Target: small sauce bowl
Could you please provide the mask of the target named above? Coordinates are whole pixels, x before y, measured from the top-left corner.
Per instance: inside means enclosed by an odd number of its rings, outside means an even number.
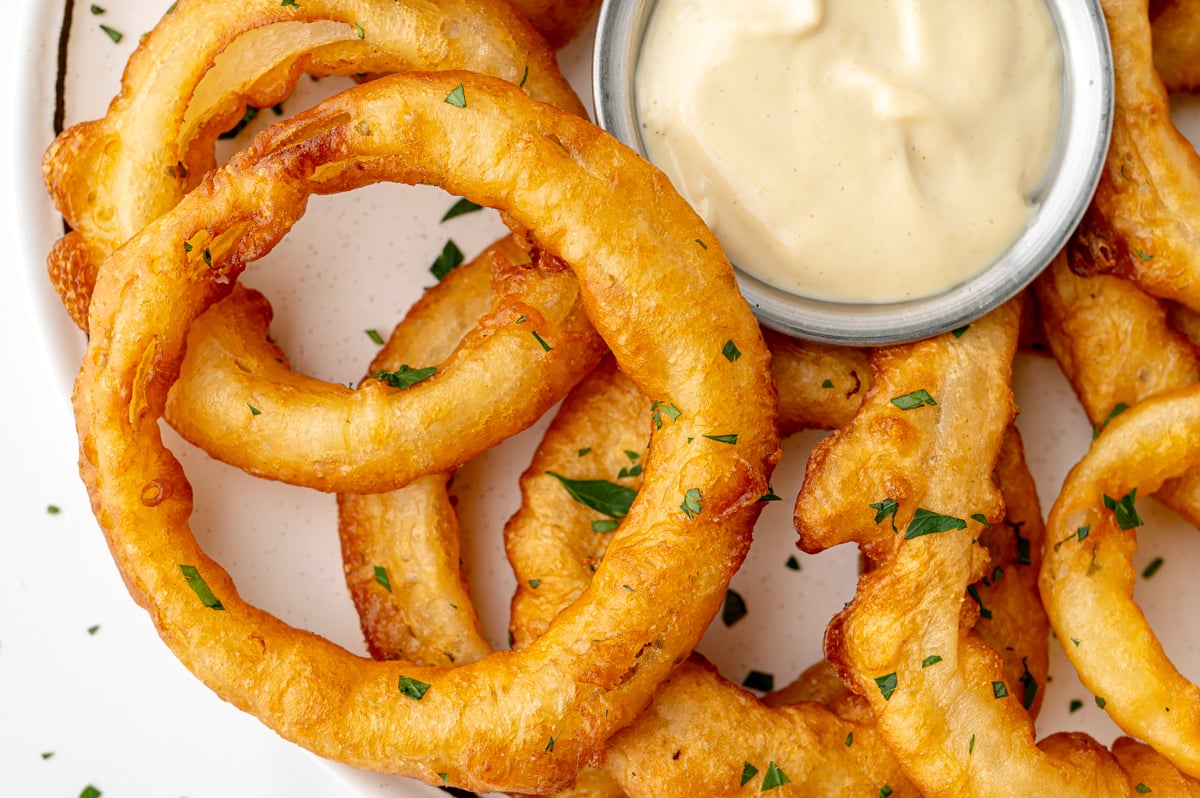
[[[1040,191],[1032,198],[1033,212],[1021,236],[979,273],[941,293],[921,298],[881,303],[846,303],[815,299],[784,292],[734,266],[742,292],[762,324],[785,334],[828,343],[858,346],[888,344],[924,338],[964,326],[1010,299],[1029,284],[1061,250],[1090,203],[1104,165],[1111,133],[1114,92],[1113,63],[1106,26],[1098,0],[1046,0],[1063,54],[1062,105],[1054,151]],[[657,0],[604,0],[599,16],[594,57],[594,99],[598,124],[646,157],[636,113],[635,80],[640,48]]]

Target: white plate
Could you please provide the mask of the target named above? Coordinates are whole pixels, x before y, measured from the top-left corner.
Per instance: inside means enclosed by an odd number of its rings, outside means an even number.
[[[388,331],[432,278],[426,269],[450,237],[470,256],[503,230],[494,214],[475,214],[440,224],[438,220],[454,199],[435,190],[380,186],[337,197],[314,199],[304,220],[245,280],[269,296],[277,313],[272,333],[300,370],[332,381],[357,381],[376,348],[363,330]],[[203,546],[229,569],[246,597],[293,624],[319,633],[358,653],[364,650],[342,576],[332,497],[249,478],[172,439],[196,492],[194,528]],[[785,500],[764,511],[747,565],[732,581],[751,609],[747,617],[730,629],[715,621],[700,649],[737,683],[752,669],[773,673],[780,685],[821,656],[821,633],[828,619],[854,591],[857,553],[846,547],[813,558],[796,552],[790,505],[800,485],[807,448],[820,436],[806,433],[789,442],[773,485]],[[50,139],[63,12],[61,3],[34,12],[29,1],[28,47],[21,54],[25,89],[17,99],[16,178],[27,299],[35,309],[38,335],[48,341],[56,379],[44,391],[66,396],[83,350],[83,336],[71,325],[44,277],[43,256],[62,226],[42,189],[36,161]],[[467,538],[465,553],[477,602],[493,645],[505,645],[508,602],[513,586],[498,533],[517,502],[515,477],[527,464],[544,423],[463,467],[453,485]],[[65,54],[63,113],[67,124],[101,115],[116,90],[125,58],[167,5],[166,0],[127,0],[97,17],[86,3],[75,3]],[[1140,505],[1147,524],[1136,566],[1162,555],[1166,564],[1152,580],[1139,582],[1137,597],[1176,663],[1193,679],[1200,677],[1200,649],[1190,632],[1187,562],[1200,562],[1200,536],[1152,501]],[[1022,356],[1018,364],[1016,386],[1030,462],[1047,508],[1067,470],[1086,448],[1091,430],[1052,360]],[[1083,729],[1106,743],[1119,733],[1077,681],[1056,643],[1052,643],[1052,673],[1038,733]],[[330,765],[336,777],[364,796],[446,795],[420,784]],[[562,54],[565,70],[586,99],[590,92],[590,44],[587,36]],[[271,736],[271,731],[218,714],[202,718],[205,733],[218,736],[235,727],[239,734]],[[303,81],[284,111],[304,106],[334,88],[335,80]],[[69,564],[64,582],[89,569],[113,569],[99,545]],[[136,769],[141,753],[114,743],[104,756]],[[41,729],[26,703],[15,701],[21,720]],[[56,424],[69,425],[65,409],[57,402],[49,415]],[[114,44],[98,27],[101,22],[126,34]],[[21,782],[12,794],[34,794],[37,782]],[[272,119],[266,111],[235,144]],[[798,572],[783,565],[794,554],[802,561]],[[1085,699],[1081,711],[1068,712],[1071,699]],[[91,776],[81,770],[75,776],[80,788]],[[28,550],[53,558],[50,546]]]

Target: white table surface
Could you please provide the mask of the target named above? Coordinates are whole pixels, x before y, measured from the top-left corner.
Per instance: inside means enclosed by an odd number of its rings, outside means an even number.
[[[76,797],[89,783],[111,798],[235,796],[347,796],[356,793],[304,752],[263,729],[259,722],[217,699],[179,664],[158,638],[146,613],[133,604],[108,556],[77,471],[77,444],[59,357],[40,333],[42,320],[32,296],[48,287],[32,284],[30,262],[45,254],[27,251],[18,232],[21,191],[40,175],[39,163],[18,159],[13,107],[34,47],[31,38],[9,35],[3,56],[6,68],[0,90],[0,240],[6,241],[5,286],[0,292],[0,356],[4,390],[0,392],[0,502],[4,515],[0,527],[0,795],[15,798],[46,796]],[[9,32],[24,31],[39,0],[9,0],[4,4]]]

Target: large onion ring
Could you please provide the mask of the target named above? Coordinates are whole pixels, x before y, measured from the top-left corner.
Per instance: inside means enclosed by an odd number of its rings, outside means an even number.
[[[583,116],[585,112],[541,37],[506,3],[495,0],[428,0],[424,2],[385,0],[312,0],[283,4],[269,0],[181,0],[142,41],[126,65],[121,90],[103,118],[74,125],[58,136],[47,152],[43,164],[46,185],[72,231],[58,241],[48,257],[50,277],[75,322],[86,329],[87,309],[98,264],[121,244],[174,205],[214,164],[214,140],[241,117],[248,101],[263,108],[284,100],[304,71],[316,75],[351,75],[409,70],[467,69],[520,83],[529,95]]]
[[[717,241],[659,172],[584,120],[531,101],[513,85],[469,73],[395,75],[358,87],[268,131],[104,263],[91,308],[89,348],[74,392],[83,477],[118,566],[135,598],[149,610],[165,642],[215,691],[295,742],[349,764],[470,788],[545,792],[565,785],[613,732],[633,719],[717,611],[729,578],[742,559],[778,447],[769,354]],[[227,573],[201,551],[188,529],[192,493],[176,460],[162,447],[157,425],[192,319],[224,294],[246,263],[266,252],[299,216],[310,191],[333,192],[381,179],[427,181],[508,213],[576,271],[589,317],[638,386],[680,412],[653,437],[644,486],[586,594],[527,650],[495,654],[458,670],[363,660],[319,637],[298,631],[241,600]],[[203,604],[179,572],[191,566],[225,608],[219,614]],[[396,691],[400,676],[430,684],[421,701]],[[734,430],[738,444],[713,443],[702,436]],[[693,496],[702,509],[686,513],[680,503]],[[211,270],[197,255],[210,251]]]
[[[1113,48],[1115,76],[1115,101],[1111,144],[1099,186],[1083,220],[1070,242],[1071,268],[1081,274],[1111,273],[1129,277],[1148,293],[1161,298],[1174,299],[1200,312],[1200,227],[1200,156],[1171,122],[1169,98],[1154,69],[1147,0],[1101,0]]]
[[[1047,549],[1041,579],[1042,591],[1054,629],[1086,688],[1104,699],[1104,709],[1123,730],[1149,743],[1184,772],[1200,778],[1200,689],[1175,669],[1132,597],[1136,575],[1131,561],[1136,545],[1136,526],[1141,523],[1133,506],[1137,492],[1152,493],[1166,480],[1200,466],[1200,385],[1150,398],[1110,422],[1083,460],[1070,472],[1048,518],[1048,537],[1057,543]]]

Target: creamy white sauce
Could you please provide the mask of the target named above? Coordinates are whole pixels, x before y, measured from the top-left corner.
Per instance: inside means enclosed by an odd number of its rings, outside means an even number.
[[[635,84],[636,103],[646,152],[708,223],[738,268],[782,290],[815,298],[855,302],[881,302],[926,296],[945,290],[987,267],[1025,228],[1054,147],[1060,114],[1062,55],[1053,22],[1043,0],[658,0],[640,55]]]

